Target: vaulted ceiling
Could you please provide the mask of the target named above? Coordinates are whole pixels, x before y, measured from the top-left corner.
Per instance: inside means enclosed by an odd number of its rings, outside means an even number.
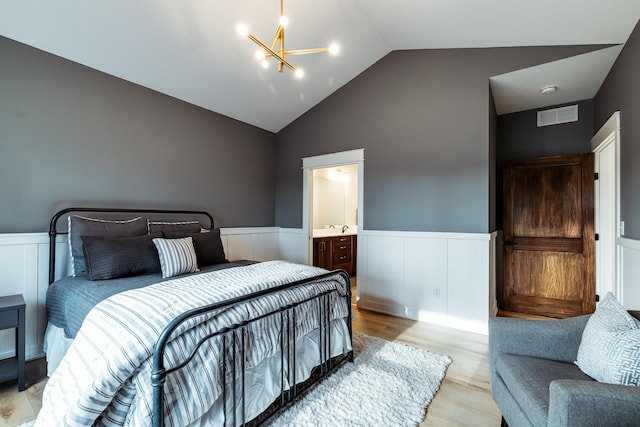
[[[267,130],[277,132],[393,50],[603,44],[624,44],[640,17],[640,1],[636,0],[483,0],[315,0],[284,0],[284,11],[289,19],[286,35],[286,49],[324,47],[335,41],[342,49],[337,57],[321,54],[286,57],[305,71],[305,77],[299,80],[288,70],[279,74],[274,66],[264,70],[253,56],[257,46],[236,32],[238,23],[243,23],[262,40],[271,42],[278,24],[279,0],[5,0],[0,5],[0,35]],[[594,97],[622,47],[615,46],[590,53],[490,78],[498,113],[502,114]],[[557,84],[561,89],[552,98],[540,96],[539,89],[548,84]]]

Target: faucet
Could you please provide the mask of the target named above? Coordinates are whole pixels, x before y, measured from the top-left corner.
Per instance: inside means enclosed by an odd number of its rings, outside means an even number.
[[[344,231],[347,230],[349,228],[348,225],[343,225],[342,228],[342,233],[346,232]]]

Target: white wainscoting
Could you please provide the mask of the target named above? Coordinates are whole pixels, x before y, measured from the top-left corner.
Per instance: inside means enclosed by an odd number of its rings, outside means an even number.
[[[275,227],[263,227],[255,228],[221,228],[221,238],[227,259],[232,260],[250,260],[263,261],[280,259],[279,242],[279,228]]]
[[[497,234],[406,232],[370,231],[358,231],[357,289],[358,307],[412,319],[426,321],[460,329],[486,334],[488,330],[488,318],[497,314],[495,256]],[[307,239],[302,229],[280,229],[280,254],[282,258],[295,262],[306,263],[307,249]]]
[[[408,232],[364,231],[358,233],[358,243],[363,259],[359,264],[358,279],[358,307],[484,334],[488,334],[488,318],[496,313],[495,290],[495,271],[493,267],[495,256],[495,234]]]
[[[0,295],[22,294],[26,304],[25,326],[26,344],[26,357],[29,359],[42,356],[43,337],[46,326],[46,314],[45,303],[48,280],[49,239],[47,233],[21,233],[19,234],[0,234]],[[14,330],[0,331],[0,360],[15,355],[14,340]],[[59,255],[56,260],[57,270],[62,274],[67,272],[68,247],[65,239],[59,238],[56,245]]]
[[[45,303],[48,284],[49,239],[47,233],[21,233],[19,234],[0,234],[0,296],[16,294],[22,294],[26,303],[26,358],[31,359],[43,356],[43,339],[47,321]],[[268,228],[245,228],[221,229],[221,237],[227,258],[231,260],[248,259],[262,261],[280,259],[279,242],[280,229],[276,227]],[[66,275],[69,270],[68,246],[66,236],[61,235],[57,237],[56,250],[56,278]],[[0,331],[0,360],[15,355],[13,330]]]
[[[493,234],[438,233],[370,231],[359,231],[358,287],[359,307],[482,333],[486,333],[488,316],[495,314],[495,272],[493,266],[495,239]],[[28,360],[42,356],[42,347],[46,321],[45,301],[48,284],[48,257],[49,241],[47,233],[25,233],[21,234],[0,234],[0,295],[23,294],[26,304],[26,351]],[[221,229],[221,236],[227,259],[251,259],[261,261],[280,259],[303,263],[307,260],[307,239],[302,229],[283,229],[275,227]],[[65,236],[57,236],[57,278],[68,273],[68,247]],[[0,359],[13,356],[13,330],[0,331]],[[625,249],[626,256],[640,258],[640,244]],[[629,271],[640,264],[630,260],[628,264]]]
[[[618,283],[616,287],[616,296],[624,307],[631,310],[640,310],[640,241],[624,238],[617,238],[617,261]]]
[[[281,228],[279,236],[279,250],[281,259],[302,264],[307,264],[308,256],[308,250],[307,237],[302,229]]]

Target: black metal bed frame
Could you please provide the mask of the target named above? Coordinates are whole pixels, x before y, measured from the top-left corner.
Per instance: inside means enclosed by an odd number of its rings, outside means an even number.
[[[157,341],[153,352],[151,382],[153,393],[152,426],[162,427],[164,423],[164,386],[167,375],[183,368],[192,360],[201,346],[210,339],[221,337],[222,371],[222,401],[226,424],[228,419],[233,421],[233,426],[242,425],[260,425],[291,405],[308,389],[348,361],[353,361],[353,349],[336,357],[331,357],[331,314],[330,294],[336,293],[338,297],[345,299],[348,310],[346,319],[350,340],[352,340],[352,320],[350,278],[344,270],[338,270],[296,281],[265,290],[187,311],[174,318],[165,328]],[[336,273],[342,277],[347,285],[345,295],[340,296],[337,290],[325,291],[303,301],[287,305],[253,319],[229,326],[203,337],[194,347],[188,357],[175,366],[167,368],[164,363],[164,351],[173,332],[183,323],[194,317],[235,305],[244,303],[263,296],[305,285],[313,281],[335,277]],[[267,409],[252,420],[246,420],[245,411],[246,406],[245,385],[245,345],[247,337],[246,330],[251,323],[270,316],[280,316],[280,395]],[[314,370],[310,379],[300,384],[296,377],[296,307],[311,301],[317,301],[319,364]],[[52,217],[49,230],[50,246],[49,269],[49,284],[55,280],[55,253],[56,235],[61,234],[68,234],[68,231],[57,231],[57,223],[60,218],[72,212],[91,212],[96,213],[178,215],[201,216],[208,218],[212,229],[214,224],[212,216],[204,211],[141,209],[93,208],[67,208],[58,212]],[[227,417],[227,386],[231,387],[233,405],[231,417]],[[227,353],[231,359],[231,384],[227,385]],[[238,404],[242,413],[238,416]],[[235,353],[238,347],[241,354]],[[285,380],[289,387],[285,389]]]

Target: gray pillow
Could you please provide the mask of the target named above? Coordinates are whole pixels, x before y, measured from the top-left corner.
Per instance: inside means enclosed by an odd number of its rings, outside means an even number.
[[[89,278],[93,280],[105,280],[147,274],[159,273],[161,269],[158,253],[152,239],[162,236],[160,232],[153,235],[130,237],[104,237],[86,236],[82,237],[85,260]]]
[[[221,240],[219,227],[215,229],[209,232],[197,233],[186,233],[171,231],[166,231],[162,234],[168,239],[187,237],[191,237],[192,239],[199,267],[224,263],[228,262],[225,256],[224,248]]]
[[[127,220],[107,220],[83,217],[78,215],[69,216],[68,222],[69,240],[72,265],[72,276],[83,276],[87,275],[86,264],[85,266],[82,236],[111,237],[127,237],[142,236],[147,234],[147,220],[141,217],[134,218]]]
[[[178,221],[174,222],[158,221],[148,221],[148,230],[149,234],[157,232],[171,231],[172,232],[195,233],[199,233],[201,230],[201,226],[199,221],[195,220],[196,221]]]
[[[607,383],[640,386],[640,332],[640,324],[634,317],[630,315],[611,293],[607,293],[587,322],[578,351],[576,363],[583,372],[598,381]]]

